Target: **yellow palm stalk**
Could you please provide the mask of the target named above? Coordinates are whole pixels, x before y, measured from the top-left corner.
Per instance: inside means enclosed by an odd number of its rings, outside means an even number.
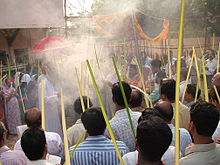
[[[219,71],[219,66],[220,54],[220,43],[219,41],[219,45],[217,57],[217,74]]]
[[[81,105],[83,112],[85,112],[85,107],[82,95],[80,88],[80,82],[77,70],[75,67],[75,71],[77,79],[77,88],[79,93]]]
[[[64,147],[65,161],[65,165],[71,165],[70,161],[70,157],[68,145],[66,126],[65,111],[64,107],[64,103],[63,92],[61,88],[61,109],[62,125],[63,133]]]
[[[147,93],[146,90],[144,79],[142,74],[141,71],[138,61],[136,56],[135,55],[135,60],[136,64],[138,67],[139,77],[140,75],[142,87],[144,92]],[[147,106],[148,108],[149,106],[148,98],[144,95],[145,102]]]
[[[184,13],[185,1],[183,0],[181,0],[180,21],[179,31],[178,44],[178,49],[177,60],[177,64],[176,69],[177,67],[176,74],[176,86],[175,103],[175,164],[178,165],[179,165],[180,149],[180,141],[179,124],[179,99],[180,93],[179,89],[180,83],[180,78],[181,60],[182,48],[183,48],[182,44],[184,24]]]
[[[135,140],[135,136],[136,137],[134,128],[130,113],[130,111],[127,100],[125,94],[122,84],[122,82],[118,71],[114,57],[112,58],[115,70],[119,83],[120,89],[122,93],[123,98],[125,105],[128,116],[128,117],[130,124],[132,132],[134,138]]]
[[[183,95],[181,100],[183,103],[185,94],[187,87],[187,86],[189,79],[191,71],[192,65],[193,65],[193,61],[194,57],[192,55],[192,58],[191,58],[189,67],[186,80],[184,87]]]
[[[45,95],[45,91],[44,87],[45,87],[44,83],[45,83],[43,79],[41,81],[41,110],[42,114],[40,115],[42,115],[42,119],[41,120],[42,124],[41,124],[43,129],[46,130],[45,123],[45,105],[44,101]]]
[[[215,91],[219,104],[220,102],[220,98],[219,94],[215,85],[213,85],[213,87]]]
[[[94,88],[95,88],[96,94],[97,94],[100,105],[102,112],[103,115],[108,129],[110,135],[113,142],[114,146],[116,150],[117,155],[120,161],[121,165],[124,165],[124,161],[123,160],[119,149],[117,144],[116,139],[114,135],[113,131],[109,122],[107,114],[105,108],[102,98],[97,85],[92,69],[88,60],[86,60],[87,65],[90,73]]]

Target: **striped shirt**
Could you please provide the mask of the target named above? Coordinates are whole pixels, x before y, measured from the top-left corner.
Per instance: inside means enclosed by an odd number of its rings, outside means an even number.
[[[97,135],[99,136],[90,136],[85,139],[77,148],[74,154],[71,158],[71,165],[120,165],[119,158],[118,160],[117,154],[112,141],[102,135]],[[126,146],[123,142],[117,141],[118,146],[120,151],[121,151],[122,156],[128,152],[128,148]],[[74,147],[72,147],[71,146],[70,151],[71,153]]]

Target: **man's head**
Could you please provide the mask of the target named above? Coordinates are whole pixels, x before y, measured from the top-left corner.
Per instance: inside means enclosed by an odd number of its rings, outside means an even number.
[[[86,110],[86,111],[82,113],[81,118],[82,122],[84,126],[87,131],[87,132],[90,136],[94,136],[101,135],[103,134],[106,127],[106,124],[102,113],[100,108],[94,107],[95,108],[90,108]]]
[[[112,92],[113,98],[113,102],[117,105],[123,107],[125,107],[125,105],[121,90],[119,84],[119,82],[118,82],[114,84],[113,83]],[[123,81],[122,84],[125,94],[126,98],[128,102],[129,103],[130,103],[131,93],[132,90],[131,89],[130,85],[127,83]]]
[[[190,102],[194,101],[196,96],[196,85],[191,84],[187,84],[187,86],[184,98],[185,101]],[[202,90],[198,89],[197,98],[198,99],[200,97],[201,91]]]
[[[23,134],[21,138],[21,145],[22,149],[29,160],[33,161],[42,159],[46,159],[47,150],[46,139],[45,134],[43,130],[39,128],[28,128]]]
[[[158,111],[161,115],[161,117],[165,122],[169,124],[169,122],[170,124],[173,118],[173,107],[171,103],[169,102],[163,101],[161,101],[157,103],[154,107],[154,108],[158,110]]]
[[[144,161],[152,163],[161,161],[161,159],[163,155],[166,151],[171,143],[172,139],[172,133],[170,129],[166,123],[159,117],[155,116],[150,116],[149,118],[140,122],[137,128],[137,134],[136,139],[137,139],[136,143],[137,149],[139,153],[140,154],[138,159],[140,159]]]
[[[141,113],[143,114],[139,117],[138,122],[139,123],[142,121],[147,120],[149,117],[154,116],[161,117],[161,115],[158,111],[157,109],[153,108],[147,108]]]
[[[0,147],[4,145],[4,141],[6,140],[6,135],[7,131],[4,124],[1,122],[0,123]]]
[[[81,114],[82,114],[83,111],[82,108],[80,97],[78,97],[74,102],[74,109],[76,113]],[[86,96],[82,96],[82,98],[84,105],[85,109],[87,109],[88,105],[89,102],[89,107],[93,106],[92,102],[91,102],[90,98],[89,98]]]
[[[151,63],[151,68],[153,73],[158,73],[156,72],[160,71],[161,63],[161,61],[156,59],[154,60],[152,60]]]
[[[36,107],[33,107],[25,111],[25,121],[28,127],[30,128],[41,127],[41,113],[40,109]]]
[[[219,120],[219,113],[217,109],[217,107],[210,103],[203,101],[198,101],[191,107],[190,112],[191,121],[190,124],[189,129],[192,135],[195,136],[195,135],[205,137],[209,137],[211,138],[213,134],[217,127]]]
[[[161,81],[160,88],[160,96],[162,99],[162,100],[170,102],[174,102],[175,100],[175,87],[176,83],[174,79],[172,79],[166,78],[168,79],[164,79]]]
[[[132,89],[131,97],[130,102],[130,108],[140,107],[142,104],[143,99],[143,95],[140,91],[136,89]]]

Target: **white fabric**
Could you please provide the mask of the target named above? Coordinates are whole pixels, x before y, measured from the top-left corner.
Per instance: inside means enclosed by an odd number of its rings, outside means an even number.
[[[216,69],[217,60],[215,58],[210,61],[208,58],[207,63],[206,65],[205,65],[207,69],[206,70],[206,74],[209,75],[213,75]]]
[[[48,162],[49,161],[43,160],[38,160],[36,161],[30,161],[29,160],[28,165],[53,165]]]
[[[180,100],[182,100],[183,95],[185,86],[185,82],[187,81],[181,81],[180,84]]]
[[[185,155],[185,150],[187,146],[188,148],[188,145],[192,143],[192,141],[191,137],[189,133],[186,129],[182,128],[178,129],[180,130],[180,150],[183,156]],[[172,132],[173,136],[171,144],[173,146],[175,146],[175,128],[173,124],[168,124],[168,125],[170,128]]]
[[[51,132],[46,132],[45,130],[45,134],[48,147],[48,153],[54,155],[56,155],[62,157],[63,155],[63,143],[61,138],[57,133]],[[16,143],[14,147],[14,150],[22,150],[20,138]]]
[[[31,78],[29,74],[24,74],[21,79],[21,83],[24,82],[26,82],[28,85],[31,80]]]
[[[38,91],[39,107],[41,107],[41,81],[43,78],[44,82],[44,93],[45,99],[44,97],[45,105],[45,125],[46,129],[44,130],[51,132],[55,132],[62,136],[61,124],[60,121],[59,115],[58,98],[57,93],[56,93],[52,83],[47,79],[46,75],[42,74],[38,79]]]
[[[175,163],[174,164],[175,160],[175,147],[171,146],[169,146],[168,150],[165,152],[162,158],[162,162],[163,161],[165,165],[174,165]],[[137,150],[133,152],[130,152],[124,155],[123,158],[125,165],[136,165],[138,162],[138,152]]]
[[[212,139],[216,142],[217,141],[217,137],[220,136],[220,122],[219,122],[217,127],[212,137]]]

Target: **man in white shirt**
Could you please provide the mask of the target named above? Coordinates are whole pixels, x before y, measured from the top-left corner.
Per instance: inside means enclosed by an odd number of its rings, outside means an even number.
[[[190,118],[191,118],[189,126],[190,133],[192,134],[194,140],[194,144],[186,148],[186,156],[180,159],[180,165],[192,165],[196,164],[201,165],[220,165],[220,148],[219,144],[217,144],[212,140],[212,136],[218,124],[219,120],[219,113],[216,106],[215,106],[210,103],[203,101],[199,101],[191,107],[190,114]]]
[[[45,134],[43,130],[39,128],[35,127],[36,128],[30,128],[26,130],[23,134],[21,138],[21,146],[25,154],[30,161],[29,160],[28,165],[52,165],[46,159],[47,154],[48,150],[46,140]]]
[[[158,110],[161,115],[161,118],[167,123],[171,130],[173,135],[173,138],[171,144],[173,146],[175,146],[175,128],[173,124],[171,124],[171,122],[173,118],[173,108],[171,103],[165,101],[161,101],[157,103],[154,108]],[[192,143],[192,141],[191,137],[189,133],[186,129],[182,128],[180,128],[180,150],[183,156],[185,155],[185,150],[188,145]]]
[[[51,132],[45,132],[48,148],[48,153],[52,155],[57,155],[55,156],[63,157],[64,150],[63,143],[61,138],[57,133]],[[27,125],[27,127],[32,128],[41,128],[41,112],[37,107],[33,107],[33,108],[26,110],[25,115],[25,121]],[[14,147],[15,150],[22,150],[21,145],[21,140],[19,139],[16,143]]]
[[[85,131],[85,129],[81,120],[81,118],[79,118],[74,125],[67,129],[67,133],[68,141],[69,145],[71,146],[75,145],[84,133]],[[75,112],[79,114],[81,117],[81,115],[83,112],[82,106],[84,106],[85,109],[89,108],[88,107],[87,103],[87,99],[89,99],[89,107],[91,107],[93,105],[90,99],[86,96],[82,96],[83,101],[84,105],[81,105],[81,101],[80,98],[77,98],[74,103],[73,107]]]

